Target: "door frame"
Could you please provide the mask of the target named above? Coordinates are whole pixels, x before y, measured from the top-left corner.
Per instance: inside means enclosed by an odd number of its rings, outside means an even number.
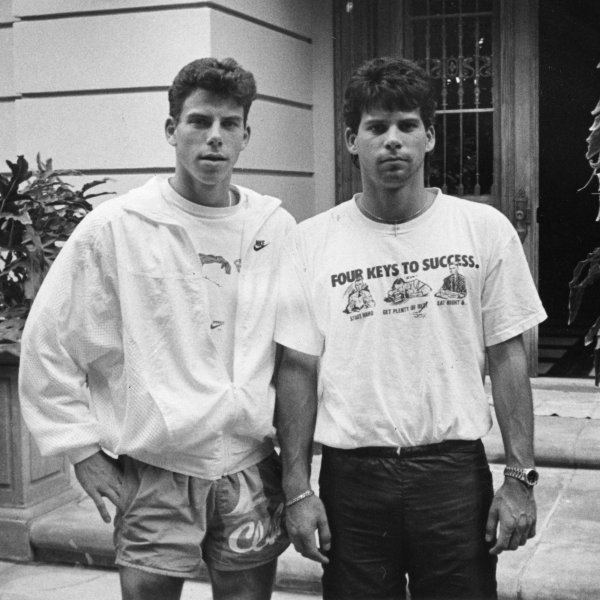
[[[506,215],[520,232],[525,253],[534,281],[538,283],[539,235],[536,215],[539,204],[539,35],[538,0],[496,0],[496,37],[499,41],[498,82],[498,123],[496,139],[499,145],[496,154],[498,162],[495,166],[499,186],[495,193],[498,208]],[[538,352],[538,328],[534,327],[523,336],[528,355],[530,376],[537,376]]]

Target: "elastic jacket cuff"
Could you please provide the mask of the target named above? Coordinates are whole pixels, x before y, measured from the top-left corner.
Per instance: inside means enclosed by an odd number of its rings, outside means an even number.
[[[101,450],[100,445],[96,444],[74,449],[66,453],[71,463],[74,465],[88,458]]]

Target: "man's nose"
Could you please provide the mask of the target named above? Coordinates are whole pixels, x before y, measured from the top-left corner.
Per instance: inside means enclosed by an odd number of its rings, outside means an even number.
[[[216,119],[212,124],[209,131],[208,139],[208,143],[212,145],[222,145],[222,139],[220,126],[220,122]]]
[[[388,129],[386,138],[385,145],[387,149],[396,149],[402,147],[401,132],[397,127],[393,126]]]

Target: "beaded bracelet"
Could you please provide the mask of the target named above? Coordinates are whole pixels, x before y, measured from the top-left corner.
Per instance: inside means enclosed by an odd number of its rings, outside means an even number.
[[[285,503],[285,507],[288,508],[301,501],[306,498],[310,497],[314,495],[314,491],[312,490],[308,490],[304,492],[293,498],[289,501]]]

